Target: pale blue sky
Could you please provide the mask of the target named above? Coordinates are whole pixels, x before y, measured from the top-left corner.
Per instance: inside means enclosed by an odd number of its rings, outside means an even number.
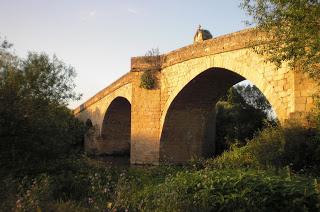
[[[84,94],[81,101],[71,103],[70,107],[74,108],[130,70],[130,57],[144,55],[147,50],[158,47],[161,53],[165,53],[192,43],[194,34],[199,24],[216,36],[241,30],[247,26],[243,23],[247,18],[244,11],[239,8],[240,0],[157,0],[32,0],[0,0],[0,36],[5,37],[14,44],[15,52],[24,58],[28,51],[41,51],[56,55],[65,62],[75,67],[78,75],[76,79],[77,91]]]

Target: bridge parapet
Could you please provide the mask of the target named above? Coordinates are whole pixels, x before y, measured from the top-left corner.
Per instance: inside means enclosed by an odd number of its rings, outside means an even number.
[[[129,83],[131,83],[132,79],[132,75],[130,72],[124,75],[114,82],[100,91],[92,97],[78,107],[73,110],[73,113],[76,115],[80,113],[84,110],[97,102],[102,99],[109,94],[113,92],[119,88]]]
[[[240,49],[252,47],[255,43],[264,42],[265,38],[262,33],[254,29],[249,29],[217,37],[192,44],[159,56],[149,56],[131,57],[131,71],[133,72],[138,71],[153,70],[161,68],[162,69],[188,60],[206,56],[238,50]]]
[[[131,72],[143,71],[150,70],[160,70],[163,62],[164,56],[165,55],[159,55],[157,56],[144,56],[132,57],[131,60]]]

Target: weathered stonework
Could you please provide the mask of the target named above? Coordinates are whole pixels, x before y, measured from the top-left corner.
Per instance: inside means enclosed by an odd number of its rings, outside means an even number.
[[[116,139],[108,139],[108,135],[104,135],[103,126],[118,126],[106,123],[111,110],[115,114],[119,111],[125,111],[115,108],[108,110],[119,97],[124,97],[131,105],[131,119],[122,116],[128,112],[118,112],[123,115],[112,115],[122,128],[128,129],[128,120],[132,121],[130,128],[131,162],[140,164],[147,163],[157,164],[161,161],[183,162],[193,157],[213,155],[214,149],[214,115],[213,106],[226,91],[233,85],[245,79],[249,80],[258,87],[270,102],[281,123],[285,124],[288,120],[297,119],[304,123],[306,115],[314,106],[313,95],[317,88],[316,83],[300,72],[292,70],[285,64],[278,70],[271,64],[265,63],[263,57],[254,53],[250,47],[252,41],[262,40],[263,36],[255,30],[246,30],[196,43],[163,55],[157,58],[151,57],[135,57],[131,59],[131,71],[93,97],[74,111],[77,117],[85,122],[89,118],[95,126],[87,137],[86,144],[87,149],[100,154],[105,153],[111,153],[126,149],[129,142],[121,142],[117,143]],[[155,70],[157,84],[154,89],[148,90],[139,87],[141,73],[146,70]],[[108,129],[110,134],[118,130]],[[129,137],[125,135],[126,139],[119,139],[126,141]],[[157,71],[160,65],[162,70]],[[160,61],[155,64],[154,60]]]

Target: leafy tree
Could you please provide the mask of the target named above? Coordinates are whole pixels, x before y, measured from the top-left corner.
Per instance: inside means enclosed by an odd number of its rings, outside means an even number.
[[[75,146],[80,145],[83,128],[82,124],[75,119],[72,113],[66,106],[69,100],[78,99],[80,96],[74,92],[74,82],[75,72],[73,68],[66,65],[55,56],[51,58],[45,54],[30,53],[25,60],[21,59],[10,52],[11,45],[7,42],[3,40],[0,50],[0,163],[1,171],[8,170],[15,170],[20,171],[24,169],[28,171],[44,167],[52,161],[68,156]]]
[[[245,145],[247,139],[252,139],[255,133],[269,124],[275,124],[273,112],[270,104],[257,87],[249,85],[239,85],[234,87],[230,88],[226,96],[222,97],[216,106],[216,154],[219,154],[228,149],[233,142],[238,142],[239,145]]]
[[[288,62],[290,66],[298,70],[304,71],[316,80],[320,79],[320,0],[242,0],[241,8],[245,9],[252,18],[251,24],[255,24],[259,30],[265,33],[270,40],[270,41],[258,47],[257,52],[267,56],[267,60],[273,62],[279,67],[282,62]]]

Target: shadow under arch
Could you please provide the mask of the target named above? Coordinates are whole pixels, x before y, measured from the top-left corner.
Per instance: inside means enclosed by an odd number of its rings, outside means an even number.
[[[102,150],[104,154],[113,155],[130,155],[131,127],[131,104],[126,98],[122,97],[116,97],[110,104],[104,116],[101,128]]]
[[[195,157],[209,157],[214,155],[215,149],[215,106],[221,97],[226,94],[227,90],[234,85],[247,79],[235,72],[234,72],[227,69],[214,67],[216,68],[210,68],[202,72],[185,85],[174,98],[167,110],[164,119],[160,139],[160,161],[164,162],[183,163]]]

